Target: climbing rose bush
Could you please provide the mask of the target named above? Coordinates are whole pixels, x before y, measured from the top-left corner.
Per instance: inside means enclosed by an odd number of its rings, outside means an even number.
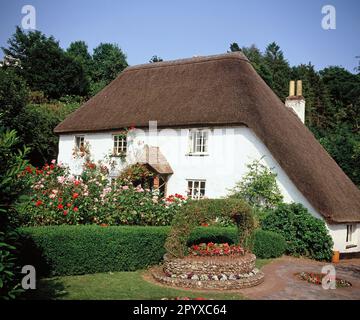
[[[145,189],[140,186],[134,186],[130,183],[125,183],[120,179],[110,182],[108,178],[108,168],[100,163],[85,162],[82,175],[77,178],[69,173],[69,169],[53,160],[51,164],[47,164],[40,169],[27,166],[21,177],[29,186],[28,200],[19,204],[20,218],[21,224],[35,226],[41,225],[80,224],[98,224],[103,226],[124,224],[129,225],[169,225],[182,204],[186,202],[186,198],[180,195],[176,195],[165,198],[160,198],[157,191]]]

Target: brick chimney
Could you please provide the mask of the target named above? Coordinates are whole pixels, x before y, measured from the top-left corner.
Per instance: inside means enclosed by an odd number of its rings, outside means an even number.
[[[295,93],[295,81],[291,80],[289,86],[289,96],[287,97],[285,102],[285,106],[291,108],[303,123],[305,122],[305,100],[303,96],[302,95],[302,81],[297,79],[296,84],[296,96]]]

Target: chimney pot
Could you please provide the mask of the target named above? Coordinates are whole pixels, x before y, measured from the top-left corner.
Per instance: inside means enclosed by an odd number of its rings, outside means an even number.
[[[289,84],[289,97],[291,97],[295,95],[295,81],[291,80]]]
[[[297,80],[296,87],[296,95],[298,96],[302,96],[302,80]]]

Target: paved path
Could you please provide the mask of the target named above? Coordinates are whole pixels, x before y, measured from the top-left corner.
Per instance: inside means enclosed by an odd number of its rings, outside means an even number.
[[[347,288],[339,288],[332,290],[324,290],[321,285],[311,284],[305,281],[301,280],[294,276],[294,273],[305,271],[321,273],[321,268],[328,263],[312,261],[308,259],[288,257],[282,257],[263,267],[262,271],[265,273],[265,280],[261,285],[251,288],[239,290],[241,294],[251,299],[276,299],[280,300],[289,299],[293,300],[298,299],[324,300],[337,299],[351,299],[360,300],[360,259],[343,260],[339,263],[334,265],[336,269],[336,273],[337,277],[351,282],[353,287]]]

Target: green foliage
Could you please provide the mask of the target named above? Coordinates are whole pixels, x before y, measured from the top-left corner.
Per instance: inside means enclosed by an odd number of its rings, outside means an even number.
[[[17,241],[18,237],[17,233],[12,231],[8,231],[5,233],[0,231],[0,300],[3,299],[5,300],[14,299],[23,291],[20,287],[19,280],[19,274],[18,259],[17,254],[18,254],[16,246],[18,245]]]
[[[352,180],[356,184],[360,187],[360,134],[355,132],[346,123],[337,126],[333,129],[326,130],[319,134],[319,141],[337,163],[340,164],[343,170]]]
[[[30,148],[29,156],[33,165],[39,166],[57,157],[58,149],[58,136],[53,131],[54,127],[66,117],[70,113],[79,107],[79,103],[74,103],[64,104],[59,102],[57,103],[49,103],[37,105],[33,104],[27,105],[19,115],[15,118],[16,125],[21,141]]]
[[[14,204],[23,190],[27,186],[19,178],[19,176],[25,168],[28,162],[24,158],[28,151],[27,147],[22,150],[16,150],[16,146],[18,142],[18,138],[15,130],[7,131],[0,127],[0,164],[1,162],[0,171],[0,230],[4,230],[4,227],[7,226],[9,215],[14,212]]]
[[[284,101],[284,100],[288,95],[288,86],[290,78],[290,67],[288,61],[284,57],[283,53],[278,45],[274,41],[267,46],[264,55],[264,63],[270,71],[270,75],[272,80],[272,87],[273,91],[277,94],[280,99]]]
[[[183,257],[186,252],[188,239],[193,229],[200,224],[210,224],[215,222],[218,218],[225,217],[233,219],[238,228],[239,243],[243,245],[246,239],[252,232],[254,225],[254,221],[251,212],[251,208],[246,202],[241,199],[201,199],[203,200],[190,201],[181,207],[180,212],[174,217],[170,234],[166,241],[165,247],[169,255],[179,257]]]
[[[125,69],[128,65],[126,60],[126,56],[120,48],[116,44],[104,43],[99,43],[101,44],[94,49],[93,58],[93,82],[104,82],[107,84],[117,77],[120,72]]]
[[[0,125],[4,126],[7,128],[15,128],[13,119],[23,110],[26,104],[28,95],[28,91],[24,80],[15,73],[13,69],[5,68],[0,68]]]
[[[57,98],[67,94],[83,95],[87,93],[89,89],[89,84],[84,71],[82,64],[65,53],[56,40],[52,37],[47,37],[39,31],[32,31],[25,33],[20,27],[16,27],[16,31],[8,41],[9,48],[2,48],[5,54],[19,61],[20,67],[16,66],[12,67],[16,72],[25,79],[32,91],[41,91],[51,98]]]
[[[10,131],[6,131],[0,127],[0,215],[0,299],[12,299],[16,297],[20,291],[18,287],[19,277],[17,263],[16,247],[17,245],[16,241],[17,239],[16,234],[12,231],[10,222],[15,212],[14,205],[26,185],[20,181],[19,176],[26,166],[27,162],[24,158],[27,152],[26,147],[23,151],[15,149],[18,139],[14,130]]]
[[[87,226],[54,226],[46,227],[21,228],[19,231],[23,238],[23,264],[33,264],[40,274],[63,275],[83,274],[114,271],[131,271],[144,268],[161,262],[165,252],[164,243],[171,227],[149,227],[129,226],[113,227]],[[236,234],[236,229],[220,228],[216,229],[198,228],[193,231],[190,237],[194,242],[207,236],[225,235],[234,239]]]
[[[283,198],[276,181],[276,173],[274,173],[259,161],[261,160],[256,160],[249,164],[247,166],[249,170],[247,174],[243,177],[241,181],[236,184],[235,188],[231,190],[230,198],[244,199],[252,206],[257,209],[270,209],[275,207],[282,202]]]
[[[285,253],[286,247],[286,242],[283,236],[277,233],[271,231],[267,231],[260,229],[256,229],[250,238],[250,246],[252,250],[256,257],[262,259],[275,258],[279,257]]]
[[[283,235],[287,243],[286,250],[287,254],[298,256],[306,256],[318,260],[330,260],[332,255],[333,242],[326,228],[325,222],[312,216],[305,207],[300,204],[282,204],[265,218],[262,223],[262,228],[265,230],[273,231]]]

